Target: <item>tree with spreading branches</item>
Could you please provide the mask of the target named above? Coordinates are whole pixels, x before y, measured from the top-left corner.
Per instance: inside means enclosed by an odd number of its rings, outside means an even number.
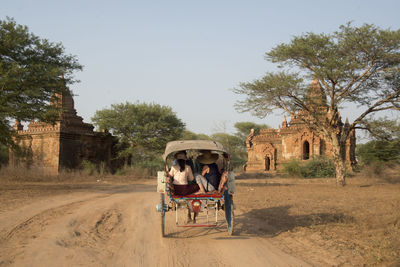
[[[147,161],[152,161],[159,158],[168,142],[175,140],[180,138],[185,128],[185,124],[179,119],[170,107],[152,103],[142,103],[138,102],[134,103],[126,102],[127,103],[114,104],[109,108],[98,110],[92,118],[93,123],[100,129],[108,130],[115,136],[119,137],[119,144],[121,147],[118,157],[126,159],[131,158],[135,163]]]
[[[0,20],[0,144],[7,145],[12,144],[12,131],[10,124],[14,121],[29,121],[35,119],[40,119],[41,121],[54,122],[58,117],[60,109],[57,105],[50,105],[50,102],[56,100],[57,93],[68,90],[67,85],[77,82],[73,76],[73,72],[82,69],[75,56],[65,54],[64,47],[59,43],[52,43],[46,39],[42,39],[30,32],[26,26],[18,25],[11,17],[4,20]]]
[[[321,136],[332,144],[332,151],[336,172],[337,184],[346,185],[346,172],[343,148],[351,132],[359,128],[366,129],[367,121],[379,112],[389,110],[400,111],[400,30],[381,29],[374,25],[367,24],[357,27],[347,23],[331,34],[323,34],[307,33],[295,37],[288,43],[279,44],[266,54],[266,59],[278,65],[281,70],[277,72],[269,72],[263,77],[252,82],[241,83],[239,87],[234,89],[235,93],[245,95],[246,98],[237,102],[235,107],[242,112],[250,112],[260,117],[264,117],[276,109],[280,109],[290,114],[302,110],[308,114],[300,117],[308,128]],[[342,121],[341,114],[343,108],[351,105],[356,118],[345,127]],[[309,92],[311,80],[318,86],[319,94]]]

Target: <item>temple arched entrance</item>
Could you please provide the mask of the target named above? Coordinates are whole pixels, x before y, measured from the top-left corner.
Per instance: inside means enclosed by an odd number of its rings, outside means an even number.
[[[324,140],[322,138],[320,141],[320,155],[323,156],[326,154],[326,144]]]
[[[303,152],[302,159],[304,160],[308,160],[310,157],[310,145],[308,141],[304,141],[303,146]]]
[[[265,158],[265,171],[270,171],[271,165],[271,160],[269,156],[267,155]]]
[[[263,171],[275,171],[276,169],[276,148],[270,143],[268,143],[263,146],[263,147],[260,154],[262,157],[260,164],[262,166],[259,166],[265,170]]]

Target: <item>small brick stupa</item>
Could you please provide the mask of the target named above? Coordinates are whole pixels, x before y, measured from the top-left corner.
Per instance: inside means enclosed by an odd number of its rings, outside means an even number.
[[[79,168],[84,160],[97,164],[103,162],[106,166],[111,167],[111,161],[115,139],[111,134],[107,133],[93,131],[93,125],[83,122],[83,118],[77,115],[74,105],[74,101],[72,95],[68,92],[55,95],[51,104],[62,108],[59,119],[53,124],[37,121],[30,122],[26,131],[20,121],[17,121],[14,126],[16,143],[22,150],[18,152],[10,150],[10,166],[20,166],[33,167],[46,173],[55,175],[65,169],[69,170]]]

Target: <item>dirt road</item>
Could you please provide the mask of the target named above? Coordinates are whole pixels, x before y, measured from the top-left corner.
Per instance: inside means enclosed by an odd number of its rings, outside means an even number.
[[[140,184],[91,186],[50,194],[10,204],[12,208],[0,210],[0,266],[308,266],[308,264],[285,253],[276,248],[266,239],[238,232],[234,237],[227,236],[222,214],[219,218],[219,226],[213,229],[197,228],[173,228],[174,212],[167,213],[169,227],[167,229],[169,236],[161,239],[159,213],[154,210],[159,198],[154,184],[148,181]],[[240,214],[240,206],[235,213]]]

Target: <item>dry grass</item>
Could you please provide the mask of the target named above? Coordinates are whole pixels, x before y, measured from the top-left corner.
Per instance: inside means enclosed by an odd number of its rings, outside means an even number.
[[[112,175],[112,174],[102,171],[90,172],[92,171],[85,170],[63,171],[57,175],[47,173],[42,170],[33,167],[29,168],[20,168],[4,167],[0,169],[0,183],[36,183],[40,182],[53,183],[79,183],[86,182],[84,183],[99,182],[110,182],[112,183],[119,182],[123,183],[138,180],[136,179],[151,178],[146,171],[140,170],[127,169],[120,173]]]
[[[237,205],[243,209],[245,213],[237,218],[239,233],[270,237],[277,246],[306,260],[315,265],[348,266],[378,265],[391,266],[398,266],[400,262],[400,184],[392,184],[380,179],[355,177],[348,179],[347,187],[336,187],[334,178],[324,179],[292,179],[288,178],[246,179],[238,180],[238,191],[235,197]]]
[[[393,162],[389,162],[385,163],[381,162],[376,162],[364,167],[361,171],[359,175],[360,177],[373,178],[382,180],[386,182],[393,183],[400,183],[400,164]]]

